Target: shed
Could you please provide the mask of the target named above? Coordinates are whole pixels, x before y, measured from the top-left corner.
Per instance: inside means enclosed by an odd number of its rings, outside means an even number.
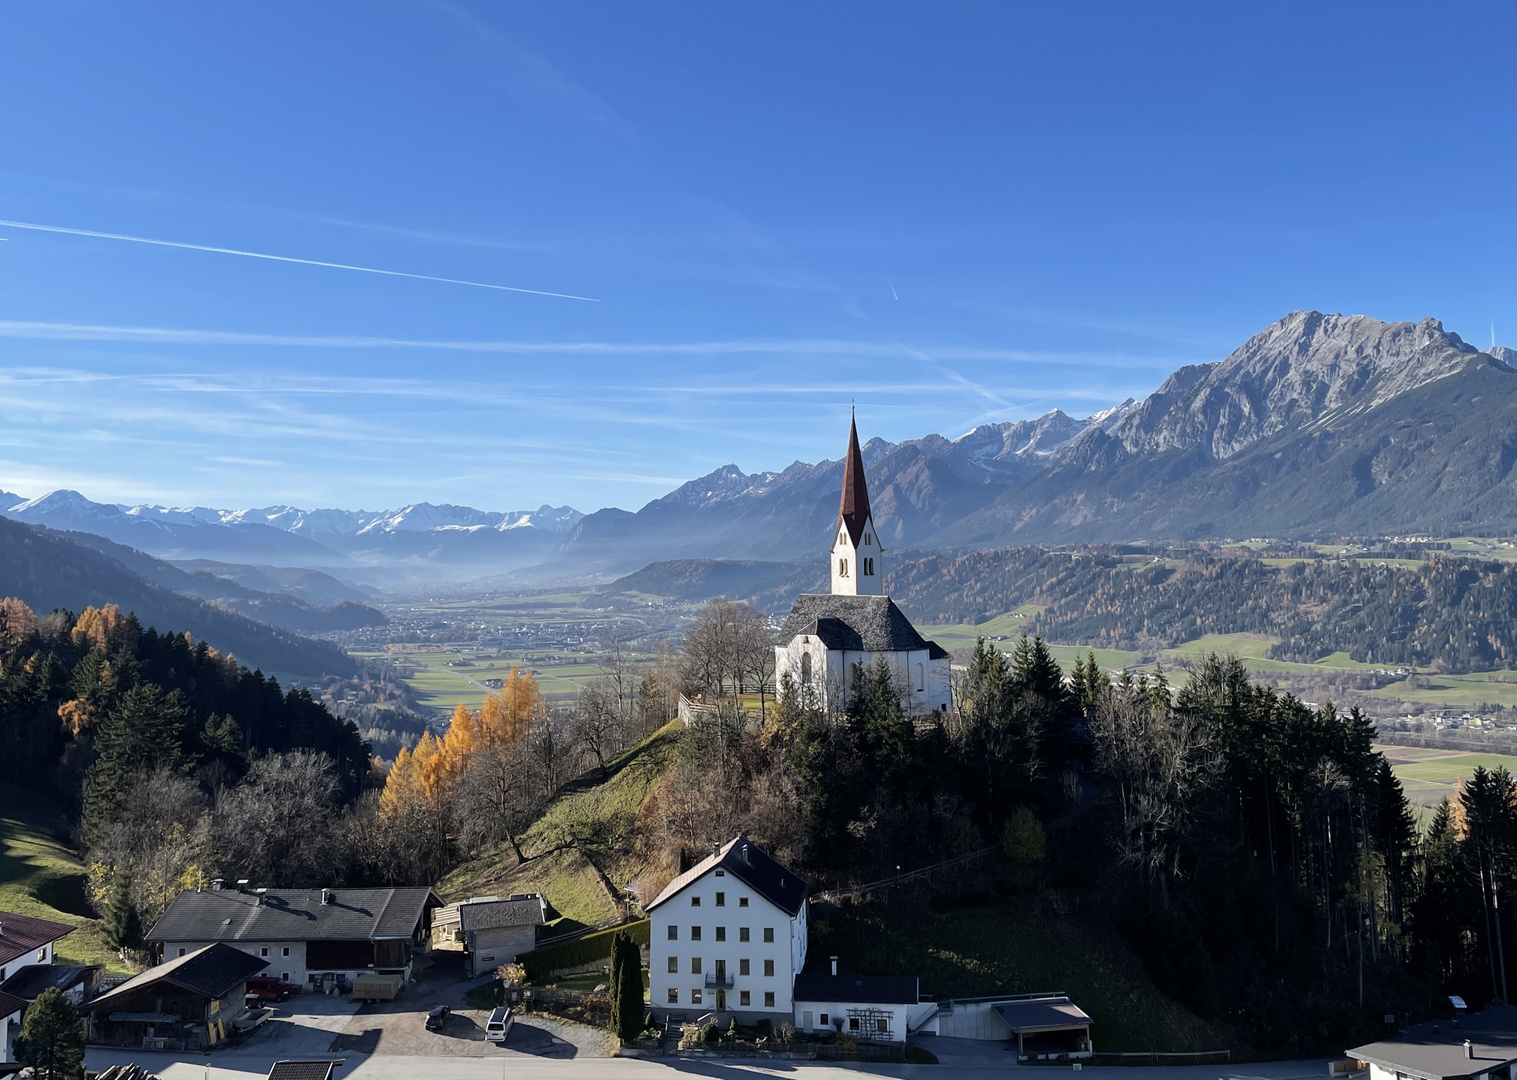
[[[508,899],[462,905],[459,914],[460,927],[468,958],[467,964],[469,976],[488,973],[498,966],[515,960],[517,956],[536,947],[548,918],[548,905],[542,894],[518,894]]]
[[[227,1036],[227,1029],[243,1011],[248,978],[267,967],[267,961],[218,942],[151,968],[83,1005],[87,1038],[93,1042],[158,1049],[197,1049],[216,1044]]]
[[[1091,1018],[1064,995],[1023,998],[992,1004],[991,1010],[1006,1023],[1017,1041],[1019,1061],[1065,1060],[1089,1057],[1093,1052],[1090,1034]]]
[[[0,984],[0,991],[15,995],[29,1002],[34,1000],[46,989],[59,989],[76,1007],[91,996],[100,979],[101,967],[93,965],[87,966],[36,964],[23,967]]]

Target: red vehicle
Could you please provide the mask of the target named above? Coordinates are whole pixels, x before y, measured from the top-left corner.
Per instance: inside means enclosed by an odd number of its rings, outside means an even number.
[[[247,996],[265,1002],[277,1002],[286,1000],[296,992],[297,987],[270,976],[252,976],[247,981]]]

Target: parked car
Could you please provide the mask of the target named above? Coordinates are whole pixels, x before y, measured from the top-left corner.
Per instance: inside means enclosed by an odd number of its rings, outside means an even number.
[[[503,1044],[507,1039],[514,1020],[513,1011],[509,1008],[495,1008],[486,1022],[485,1033],[486,1040]]]
[[[446,1006],[438,1006],[429,1010],[426,1016],[425,1023],[426,1030],[436,1032],[443,1031],[451,1014],[450,1008]]]
[[[299,989],[294,985],[270,976],[252,976],[247,981],[247,996],[256,997],[263,1002],[277,1002],[286,1000]]]

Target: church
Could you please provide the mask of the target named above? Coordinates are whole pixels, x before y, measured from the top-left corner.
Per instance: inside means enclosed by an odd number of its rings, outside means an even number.
[[[845,709],[854,667],[870,667],[882,656],[895,674],[905,712],[915,716],[947,709],[950,703],[950,667],[948,653],[936,643],[923,638],[883,589],[884,554],[873,520],[855,420],[851,425],[839,515],[830,546],[830,593],[800,595],[781,629],[776,650],[776,680],[781,683],[787,673],[806,702],[827,712]]]

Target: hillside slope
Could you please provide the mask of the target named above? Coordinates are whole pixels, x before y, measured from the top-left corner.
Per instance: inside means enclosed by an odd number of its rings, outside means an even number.
[[[345,675],[357,671],[355,662],[335,646],[307,639],[171,591],[146,579],[118,560],[62,536],[10,520],[0,519],[0,596],[15,596],[40,614],[60,607],[78,611],[90,606],[118,605],[123,611],[135,612],[143,625],[192,635],[235,657],[247,666],[300,676]]]

